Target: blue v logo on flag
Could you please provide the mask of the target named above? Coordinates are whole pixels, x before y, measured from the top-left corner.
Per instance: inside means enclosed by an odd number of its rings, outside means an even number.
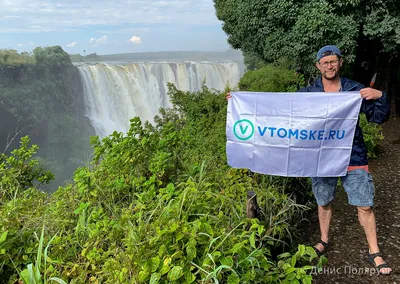
[[[238,121],[234,124],[233,131],[236,138],[243,141],[248,140],[253,137],[254,133],[255,130],[254,125],[250,120],[246,119],[243,119]]]

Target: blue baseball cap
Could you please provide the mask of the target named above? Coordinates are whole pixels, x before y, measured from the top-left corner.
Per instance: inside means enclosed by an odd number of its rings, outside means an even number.
[[[323,54],[330,51],[331,53],[332,51],[332,55],[338,55],[336,56],[342,57],[341,52],[336,46],[332,45],[328,45],[323,47],[318,51],[317,56],[317,61],[319,62],[320,59],[324,57]]]

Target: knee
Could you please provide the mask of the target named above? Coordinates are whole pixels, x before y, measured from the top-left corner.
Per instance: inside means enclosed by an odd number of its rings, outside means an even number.
[[[372,208],[371,206],[360,206],[358,207],[357,208],[358,212],[361,214],[367,214],[371,213],[373,209]]]
[[[329,203],[323,206],[318,206],[325,211],[331,210],[331,204]]]

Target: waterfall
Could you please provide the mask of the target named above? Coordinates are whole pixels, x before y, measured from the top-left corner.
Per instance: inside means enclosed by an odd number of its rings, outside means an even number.
[[[84,98],[86,115],[90,120],[96,132],[100,137],[104,137],[115,131],[126,133],[129,129],[130,124],[129,120],[137,115],[143,121],[153,122],[154,115],[160,114],[158,109],[172,107],[167,92],[167,83],[170,82],[176,85],[179,90],[195,92],[201,89],[204,79],[206,87],[223,90],[228,83],[232,87],[236,87],[240,77],[239,66],[235,63],[214,63],[204,62],[200,63],[190,62],[183,63],[139,63],[124,65],[107,64],[85,65],[78,66],[84,87]]]

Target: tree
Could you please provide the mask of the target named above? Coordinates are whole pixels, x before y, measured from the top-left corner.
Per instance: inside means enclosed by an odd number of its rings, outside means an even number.
[[[72,63],[69,54],[64,51],[60,46],[51,46],[49,47],[38,47],[33,50],[33,56],[35,64],[40,65],[46,65],[67,66],[72,66]]]
[[[244,63],[246,67],[247,70],[256,70],[261,68],[264,67],[267,63],[260,55],[254,52],[246,52],[242,55],[244,55]]]
[[[86,56],[88,59],[95,59],[99,57],[97,54],[98,53],[92,53]]]
[[[250,70],[241,78],[238,86],[240,90],[244,91],[257,92],[295,92],[303,83],[303,79],[300,74],[296,74],[294,70],[289,70],[279,66],[267,65],[257,70]]]
[[[72,62],[82,62],[83,60],[82,54],[81,56],[78,52],[77,54],[69,54],[70,58]]]
[[[315,71],[316,52],[322,46],[328,44],[335,44],[341,49],[349,66],[348,75],[360,81],[368,83],[374,72],[378,73],[378,83],[393,94],[400,89],[396,79],[399,71],[400,35],[400,2],[396,0],[291,0],[284,1],[277,0],[214,0],[217,18],[224,22],[223,29],[228,36],[228,41],[234,48],[239,49],[246,53],[255,53],[259,55],[266,61],[275,61],[283,57],[288,57],[294,59],[299,67],[300,65],[307,76],[312,76]],[[365,66],[369,66],[367,71]]]
[[[18,50],[8,49],[0,49],[0,58],[3,60],[0,60],[0,64],[7,65],[15,65],[30,64],[32,63],[32,59],[27,52],[23,52],[20,54],[16,51]]]
[[[7,62],[8,57],[9,59],[10,54],[9,53],[5,53],[3,56],[3,63],[6,64]]]

